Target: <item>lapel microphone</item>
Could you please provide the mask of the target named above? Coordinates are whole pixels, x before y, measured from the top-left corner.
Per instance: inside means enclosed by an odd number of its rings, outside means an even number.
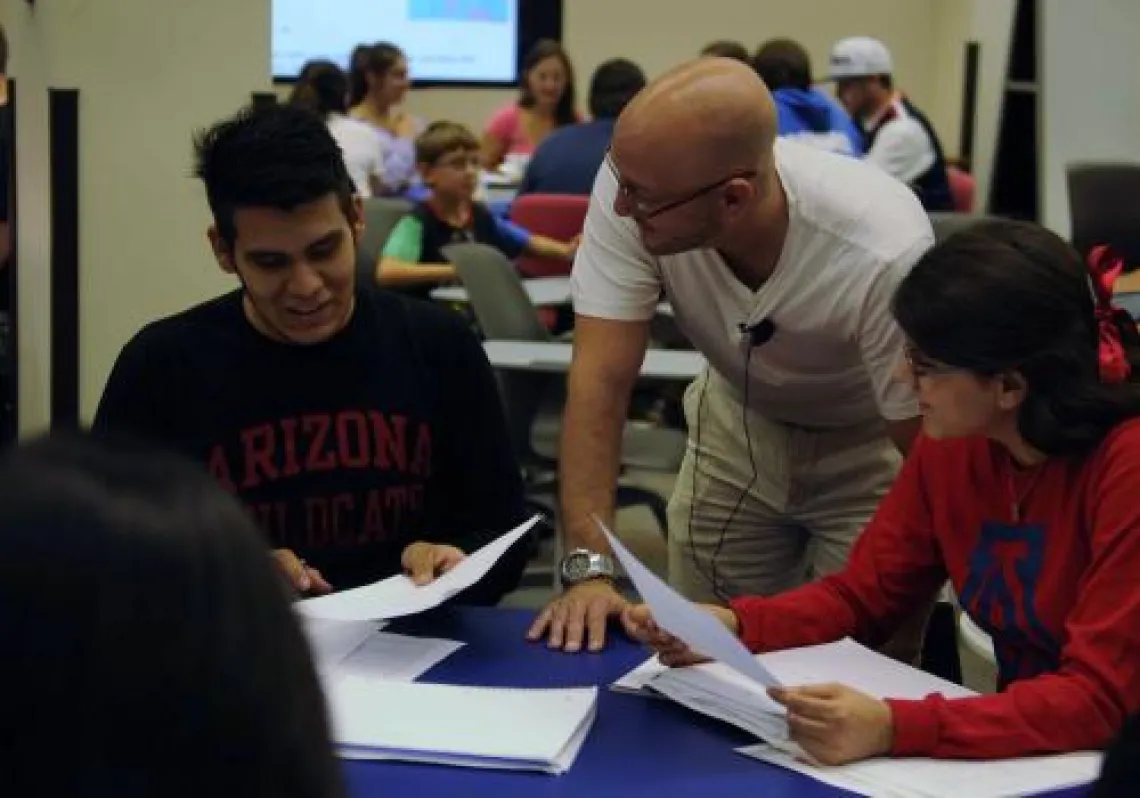
[[[768,342],[773,336],[776,330],[776,326],[770,319],[764,319],[753,324],[749,324],[742,322],[738,324],[738,329],[742,337],[747,343],[749,349],[760,346]]]

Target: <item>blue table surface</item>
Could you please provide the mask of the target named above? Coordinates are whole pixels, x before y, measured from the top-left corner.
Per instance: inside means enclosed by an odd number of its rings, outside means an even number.
[[[531,611],[453,607],[394,622],[387,631],[463,641],[466,645],[421,677],[422,682],[532,688],[599,686],[598,717],[574,765],[562,776],[387,762],[344,762],[350,797],[359,798],[401,795],[429,798],[474,795],[498,798],[560,796],[579,798],[696,796],[704,793],[717,798],[834,798],[850,794],[805,777],[737,754],[734,748],[754,742],[747,734],[663,700],[614,693],[607,686],[646,658],[645,651],[615,633],[604,653],[567,655],[525,641],[524,633],[534,615]],[[1084,790],[1052,792],[1053,798],[1078,798]]]

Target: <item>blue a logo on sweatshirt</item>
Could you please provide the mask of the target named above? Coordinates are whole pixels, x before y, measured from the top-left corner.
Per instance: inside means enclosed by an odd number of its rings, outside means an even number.
[[[960,601],[971,617],[994,638],[999,674],[999,685],[1003,686],[1015,679],[1026,678],[1058,670],[1061,646],[1058,640],[1042,623],[1037,613],[1037,595],[1044,566],[1045,528],[1037,524],[1013,526],[998,522],[987,522],[982,525],[980,537],[968,560],[967,577],[960,593]]]

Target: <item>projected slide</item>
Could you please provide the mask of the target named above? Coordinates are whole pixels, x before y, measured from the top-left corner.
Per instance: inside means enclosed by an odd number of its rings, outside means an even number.
[[[294,77],[306,61],[317,58],[328,59],[346,66],[351,50],[360,43],[382,41],[394,42],[407,53],[413,80],[511,83],[516,78],[517,48],[517,0],[272,0],[272,72],[276,78]]]

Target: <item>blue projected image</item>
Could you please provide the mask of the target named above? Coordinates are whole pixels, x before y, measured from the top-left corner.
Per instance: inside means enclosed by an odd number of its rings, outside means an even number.
[[[509,9],[508,0],[409,0],[409,21],[429,21],[484,22],[503,23],[509,20]]]

